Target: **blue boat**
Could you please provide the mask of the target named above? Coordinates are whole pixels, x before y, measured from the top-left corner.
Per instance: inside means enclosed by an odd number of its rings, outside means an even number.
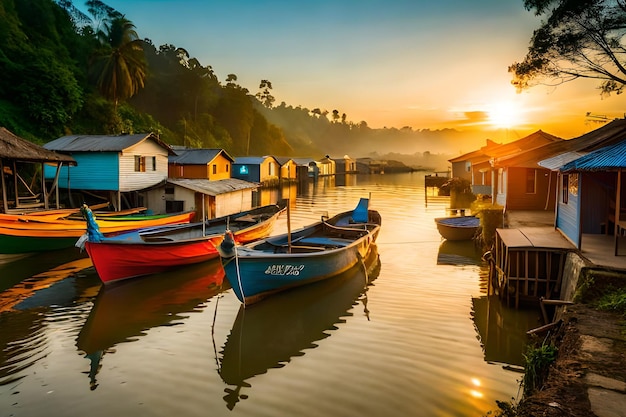
[[[272,294],[292,288],[334,277],[366,259],[375,242],[381,227],[381,216],[377,211],[369,209],[369,199],[362,198],[355,209],[338,214],[331,218],[322,217],[320,221],[289,233],[275,236],[242,246],[235,245],[230,232],[226,232],[224,239],[218,248],[226,277],[239,300],[246,305],[254,303]]]
[[[475,216],[454,216],[452,217],[436,218],[435,221],[438,230],[441,236],[447,240],[452,241],[472,240],[475,237],[480,227],[480,219]]]

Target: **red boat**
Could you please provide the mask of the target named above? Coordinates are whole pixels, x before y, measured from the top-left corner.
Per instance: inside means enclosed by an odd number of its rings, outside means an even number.
[[[85,243],[85,247],[100,278],[105,284],[134,277],[162,272],[176,267],[202,262],[219,257],[216,247],[221,241],[227,228],[232,231],[237,242],[242,243],[250,242],[269,236],[277,218],[286,208],[276,205],[268,205],[244,212],[196,223],[147,228],[110,237],[106,237],[99,233],[97,224],[92,216],[87,215],[89,239]]]

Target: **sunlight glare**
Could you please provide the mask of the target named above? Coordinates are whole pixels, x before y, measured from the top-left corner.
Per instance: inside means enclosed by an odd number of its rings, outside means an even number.
[[[492,104],[488,111],[489,123],[495,127],[500,128],[509,128],[521,124],[522,120],[522,110],[516,102],[510,101],[502,102]]]

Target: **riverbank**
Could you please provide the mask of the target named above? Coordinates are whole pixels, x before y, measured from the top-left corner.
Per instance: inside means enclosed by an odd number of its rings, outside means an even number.
[[[626,287],[626,274],[612,272],[579,280],[578,287],[584,284],[588,290],[580,292],[575,304],[565,307],[560,317],[560,325],[548,334],[539,335],[538,342],[553,343],[558,349],[557,360],[550,366],[547,378],[539,390],[523,398],[515,408],[502,413],[501,416],[532,417],[538,416],[605,417],[626,417],[626,318],[620,313],[597,310],[596,305],[597,300],[608,291]],[[550,214],[542,217],[530,216],[528,212],[508,214],[508,227],[540,226],[550,219]]]
[[[551,338],[558,348],[558,356],[554,364],[550,367],[548,377],[541,389],[520,401],[515,416],[522,417],[538,416],[607,417],[626,416],[626,339],[624,335],[624,318],[619,314],[598,310],[588,304],[576,304],[567,308],[560,327]]]

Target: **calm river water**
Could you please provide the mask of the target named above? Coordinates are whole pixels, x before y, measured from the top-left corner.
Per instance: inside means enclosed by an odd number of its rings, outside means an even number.
[[[377,242],[378,261],[374,260],[367,274],[359,267],[336,279],[271,298],[244,310],[223,278],[219,260],[103,289],[90,261],[73,250],[44,254],[0,266],[0,416],[38,417],[163,416],[335,416],[339,417],[420,416],[482,416],[497,408],[494,401],[518,397],[520,373],[515,370],[522,362],[526,330],[540,325],[537,312],[508,309],[486,296],[486,267],[471,245],[443,243],[432,219],[446,214],[447,199],[425,193],[423,173],[349,177],[345,181],[325,179],[298,190],[291,216],[292,228],[306,225],[323,215],[353,208],[361,197],[371,196],[371,207],[380,211],[384,223]],[[275,233],[288,230],[285,215],[276,226]],[[261,199],[273,199],[271,193]]]

